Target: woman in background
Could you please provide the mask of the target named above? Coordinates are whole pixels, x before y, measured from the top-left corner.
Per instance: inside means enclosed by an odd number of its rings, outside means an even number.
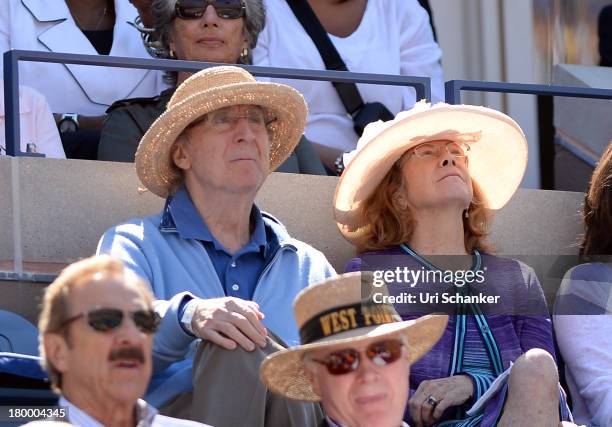
[[[235,64],[250,64],[252,60],[252,50],[265,23],[265,12],[262,0],[228,0],[211,4],[195,0],[153,0],[150,10],[155,22],[156,53],[159,57],[183,60]],[[166,106],[177,86],[193,73],[187,72],[167,72],[166,79],[172,87],[154,98],[141,98],[118,101],[108,109],[109,115],[103,129],[97,159],[104,160],[133,162],[135,153],[141,138],[155,120],[166,110]],[[278,170],[285,172],[324,174],[324,170],[314,150],[308,141],[302,138],[294,153]]]
[[[19,92],[20,136],[20,148],[21,152],[31,152],[43,154],[47,157],[52,158],[66,158],[59,135],[58,131],[48,104],[43,96],[35,90],[29,87],[20,85]],[[5,128],[6,124],[6,118],[4,100],[4,89],[3,80],[0,81],[0,155],[6,154]]]
[[[415,0],[391,0],[379,1],[357,0],[266,0],[267,14],[266,23],[253,54],[255,65],[321,70],[325,68],[322,58],[314,43],[293,13],[288,3],[308,2],[349,71],[353,72],[430,77],[432,81],[432,97],[434,102],[444,100],[443,72],[440,63],[442,53],[434,38],[428,12]],[[310,109],[305,135],[315,146],[325,166],[330,170],[338,173],[342,171],[342,154],[355,148],[358,136],[354,129],[354,122],[331,83],[307,80],[273,79],[276,81],[291,85],[303,93]],[[413,89],[405,87],[358,84],[357,88],[364,103],[381,102],[392,115],[412,107],[416,101]]]
[[[149,57],[136,30],[128,24],[138,16],[137,10],[126,0],[2,0],[0,4],[0,52],[15,49],[49,52],[140,58]],[[41,93],[47,100],[56,120],[67,157],[91,159],[96,159],[100,133],[106,110],[114,101],[128,97],[154,96],[163,89],[162,73],[156,70],[132,68],[121,68],[27,61],[19,64],[20,84],[29,86]],[[0,69],[0,79],[4,70]]]
[[[584,201],[583,218],[585,231],[580,247],[580,256],[585,263],[572,268],[565,275],[557,295],[553,318],[557,341],[565,363],[566,379],[571,397],[574,417],[577,423],[589,425],[606,426],[612,425],[612,211],[612,142],[604,152],[594,172]]]

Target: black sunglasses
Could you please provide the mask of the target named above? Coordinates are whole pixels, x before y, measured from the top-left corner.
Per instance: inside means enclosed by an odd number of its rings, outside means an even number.
[[[330,353],[325,359],[310,359],[325,366],[331,375],[344,375],[356,371],[359,367],[361,359],[360,352],[354,349],[346,349]],[[365,349],[365,356],[378,366],[385,366],[394,362],[400,358],[403,344],[400,340],[392,339],[372,343]]]
[[[243,0],[178,0],[175,7],[177,17],[184,19],[200,19],[204,14],[208,6],[212,5],[219,17],[223,19],[237,19],[245,16],[246,12],[246,7]]]
[[[62,323],[61,328],[83,317],[86,317],[87,322],[92,329],[101,332],[108,332],[117,329],[121,324],[125,316],[125,312],[119,309],[111,308],[98,308],[83,312],[68,319]],[[143,333],[152,334],[158,330],[161,319],[158,313],[152,310],[136,310],[127,313],[132,319],[136,327]]]

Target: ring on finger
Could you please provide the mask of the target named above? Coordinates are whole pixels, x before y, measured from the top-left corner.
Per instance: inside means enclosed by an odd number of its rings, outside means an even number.
[[[434,407],[439,403],[437,399],[431,395],[429,395],[426,400],[425,402],[432,407]]]

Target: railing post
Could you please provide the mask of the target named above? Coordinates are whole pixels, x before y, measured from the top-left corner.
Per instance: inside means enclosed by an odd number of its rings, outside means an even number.
[[[461,81],[457,80],[452,80],[445,82],[445,102],[449,104],[460,104],[461,93],[460,91]]]
[[[20,148],[19,92],[18,59],[18,53],[10,50],[5,52],[3,57],[4,65],[4,91],[5,113],[5,130],[6,152],[9,156],[16,156],[22,154]]]
[[[431,91],[431,79],[428,78],[428,84],[423,83],[419,86],[415,86],[416,95],[417,97],[417,102],[421,99],[425,99],[429,102],[431,103],[432,102]],[[421,88],[422,92],[418,89]]]

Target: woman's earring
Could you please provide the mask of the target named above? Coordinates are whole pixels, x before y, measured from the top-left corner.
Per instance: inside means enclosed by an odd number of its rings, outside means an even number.
[[[469,213],[468,209],[465,209],[464,212],[464,218],[467,219],[469,218]]]
[[[169,55],[170,59],[175,59],[175,53],[173,49],[170,49],[169,51]]]
[[[241,52],[240,57],[242,60],[246,60],[248,56],[249,51],[247,47],[243,48]]]

